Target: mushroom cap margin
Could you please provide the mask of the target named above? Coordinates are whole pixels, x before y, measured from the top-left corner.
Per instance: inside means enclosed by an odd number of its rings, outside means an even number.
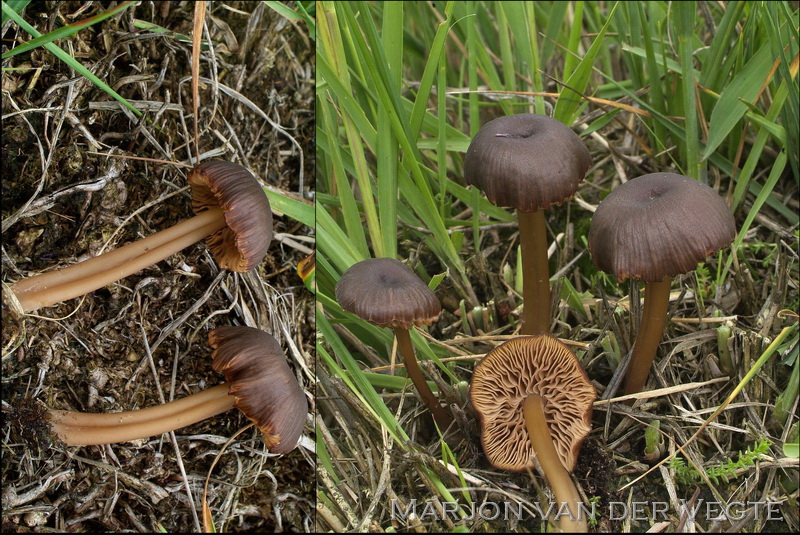
[[[223,326],[209,332],[209,343],[214,350],[212,354],[212,368],[216,371],[223,373],[230,384],[229,394],[236,398],[235,404],[264,434],[266,444],[272,453],[287,453],[296,446],[305,426],[308,403],[305,395],[286,362],[286,356],[275,338],[265,332],[255,328],[239,326]]]
[[[471,141],[464,160],[465,180],[481,189],[493,205],[513,207],[525,213],[549,208],[554,204],[559,205],[573,197],[592,162],[589,152],[577,134],[564,124],[545,115],[529,114],[519,114],[495,118],[485,124]]]
[[[654,282],[694,270],[699,262],[730,244],[736,236],[735,220],[723,198],[707,185],[687,177],[672,173],[654,173],[635,178],[615,188],[599,205],[592,218],[588,238],[590,254],[596,266],[603,271],[614,274],[620,281],[631,278],[647,282]]]
[[[214,160],[201,163],[193,168],[188,177],[192,192],[192,205],[195,212],[199,213],[210,208],[219,207],[223,209],[227,226],[206,238],[206,242],[220,267],[231,271],[244,272],[250,271],[262,261],[266,254],[272,239],[273,229],[272,214],[268,198],[253,174],[241,165],[230,162]]]
[[[390,258],[372,258],[353,264],[342,276],[336,286],[335,292],[337,301],[344,310],[352,313],[364,320],[383,327],[410,329],[413,326],[429,325],[438,320],[441,313],[441,304],[434,293],[408,266],[397,260]]]

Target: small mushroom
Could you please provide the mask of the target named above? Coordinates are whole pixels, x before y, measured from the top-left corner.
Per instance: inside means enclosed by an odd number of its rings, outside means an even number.
[[[566,504],[570,512],[561,516],[559,524],[562,531],[587,532],[587,521],[580,507],[582,500],[569,475],[574,468],[582,442],[591,429],[592,408],[596,393],[583,368],[573,353],[556,338],[548,334],[514,338],[492,349],[475,367],[470,387],[470,400],[478,415],[481,426],[481,442],[487,458],[495,468],[516,472],[534,468],[533,457],[537,460],[554,493],[559,511]]]
[[[433,292],[414,273],[409,267],[397,260],[389,258],[366,259],[353,265],[342,275],[335,288],[336,298],[342,309],[376,325],[393,329],[397,340],[398,350],[404,362],[408,375],[442,431],[446,430],[453,419],[442,407],[428,385],[416,360],[414,350],[409,331],[413,326],[429,325],[438,320],[441,313],[441,305]]]
[[[215,349],[212,355],[212,368],[225,374],[226,382],[193,395],[161,405],[140,410],[112,413],[85,413],[70,411],[48,410],[48,419],[52,430],[65,445],[76,446],[108,444],[144,438],[175,430],[206,419],[236,407],[261,430],[271,453],[286,453],[295,447],[304,428],[308,406],[305,396],[290,369],[280,345],[270,334],[254,328],[226,326],[215,329],[209,333],[209,344]]]
[[[522,334],[530,334],[550,332],[551,306],[547,244],[547,231],[544,211],[554,204],[559,205],[573,197],[592,162],[589,152],[578,136],[568,127],[558,121],[542,115],[521,114],[496,118],[483,126],[472,141],[466,154],[464,164],[466,182],[484,191],[489,201],[495,205],[513,207],[518,211],[523,270],[523,315]]]
[[[268,200],[255,177],[245,168],[237,164],[221,161],[208,161],[195,166],[187,178],[192,188],[192,204],[197,215],[156,234],[77,264],[20,280],[8,287],[12,298],[23,312],[30,312],[91,292],[152,265],[205,238],[220,268],[242,272],[249,271],[263,260],[272,237],[272,216]]]
[[[639,393],[645,385],[655,354],[663,333],[668,307],[672,277],[695,269],[696,265],[732,242],[736,233],[735,221],[726,203],[712,188],[695,180],[674,173],[653,173],[635,178],[614,189],[599,205],[593,216],[588,237],[588,244],[592,259],[596,266],[603,271],[614,274],[620,282],[629,278],[646,283],[642,318],[625,379],[624,394]]]

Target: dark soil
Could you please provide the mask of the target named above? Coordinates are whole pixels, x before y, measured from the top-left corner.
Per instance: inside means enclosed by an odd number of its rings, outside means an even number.
[[[309,415],[303,443],[288,455],[269,454],[257,429],[250,427],[227,444],[229,438],[249,423],[236,409],[176,432],[177,450],[168,435],[108,446],[66,447],[53,440],[43,422],[33,417],[41,407],[96,412],[113,412],[158,405],[162,398],[180,398],[223,381],[211,368],[207,332],[221,325],[249,325],[271,332],[279,341],[313,408],[313,297],[297,274],[295,266],[313,250],[313,231],[281,214],[275,214],[275,238],[265,261],[250,274],[221,273],[203,242],[103,289],[20,318],[3,307],[3,532],[196,531],[202,529],[202,496],[207,477],[210,512],[218,532],[310,531],[314,512],[313,426]],[[142,102],[144,121],[122,111],[109,96],[41,47],[5,61],[3,76],[3,281],[7,284],[42,271],[67,266],[192,217],[188,191],[173,194],[186,186],[186,170],[175,165],[102,156],[95,152],[189,163],[188,146],[194,154],[191,89],[191,44],[175,35],[191,35],[194,3],[144,3],[56,43],[127,99]],[[212,4],[206,18],[215,53],[202,52],[200,77],[215,79],[233,92],[201,84],[199,123],[200,150],[206,158],[229,159],[247,167],[275,193],[309,201],[314,183],[314,45],[303,22],[290,22],[259,2],[238,2],[227,6]],[[32,2],[22,16],[43,34],[106,10],[100,3]],[[3,52],[32,38],[12,23],[4,27]],[[171,31],[158,34],[136,27],[134,20],[148,21]],[[274,128],[253,106],[285,131]]]

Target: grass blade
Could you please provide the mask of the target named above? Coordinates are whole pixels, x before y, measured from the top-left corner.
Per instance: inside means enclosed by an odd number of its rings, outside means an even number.
[[[15,47],[1,56],[3,60],[53,42],[59,39],[67,38],[77,33],[86,27],[94,25],[114,16],[120,12],[137,3],[136,1],[127,1],[109,10],[89,18],[64,26],[44,35],[40,34],[32,40]],[[8,5],[11,12],[18,13],[21,9],[17,10],[9,3],[3,2],[4,6]],[[4,24],[7,15],[4,7],[3,14]],[[23,9],[28,2],[19,2],[16,4],[23,4]],[[26,31],[32,35],[34,34],[26,29]]]
[[[603,45],[603,41],[607,30],[619,3],[617,2],[611,10],[605,23],[587,52],[567,79],[565,85],[562,89],[554,110],[553,117],[567,125],[572,125],[585,105],[582,96],[586,89],[592,73],[594,61]]]
[[[722,91],[710,117],[708,137],[701,160],[706,160],[717,149],[748,110],[748,108],[741,100],[751,102],[758,96],[766,78],[770,72],[772,64],[771,54],[768,46],[764,44],[745,66]]]
[[[47,43],[42,45],[49,51],[75,71],[88,79],[99,88],[124,105],[136,115],[141,117],[142,113],[104,82],[96,76],[79,62],[53,43]],[[25,31],[36,38],[42,35],[26,22],[21,16],[16,13],[3,1],[2,6],[3,13],[13,20]]]

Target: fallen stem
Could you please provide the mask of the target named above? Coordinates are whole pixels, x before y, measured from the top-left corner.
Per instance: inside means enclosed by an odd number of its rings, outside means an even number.
[[[161,405],[140,410],[111,413],[85,413],[72,411],[48,410],[48,417],[52,430],[67,446],[83,446],[116,443],[145,438],[175,430],[198,422],[234,408],[235,397],[229,394],[229,383],[224,383],[190,396]]]
[[[29,312],[89,293],[157,263],[227,226],[221,209],[216,208],[207,210],[189,219],[148,237],[71,266],[20,280],[10,287],[25,312]]]

